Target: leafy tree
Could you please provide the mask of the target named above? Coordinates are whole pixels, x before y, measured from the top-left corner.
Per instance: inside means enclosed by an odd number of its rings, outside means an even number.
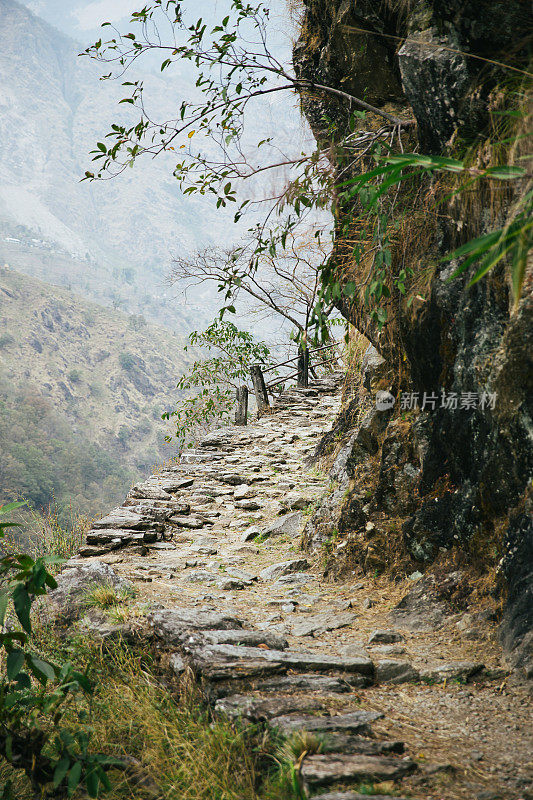
[[[121,352],[119,355],[119,363],[122,368],[123,369],[128,372],[132,371],[137,365],[138,361],[137,357],[133,354],[129,352]]]
[[[5,348],[14,343],[15,340],[13,336],[7,332],[3,332],[5,333],[0,334],[0,350]]]
[[[120,75],[143,57],[157,52],[162,55],[161,70],[167,70],[177,62],[192,62],[197,81],[191,81],[191,99],[182,101],[175,120],[152,120],[145,114],[142,81],[124,81],[131,93],[120,102],[131,104],[141,112],[138,122],[130,128],[115,124],[93,153],[95,162],[100,162],[97,172],[86,171],[86,180],[117,175],[143,155],[154,156],[166,150],[180,155],[173,173],[185,194],[213,195],[217,208],[236,203],[235,221],[262,204],[246,196],[238,202],[238,190],[243,192],[247,181],[266,171],[281,175],[289,168],[291,179],[265,203],[263,220],[249,227],[247,241],[232,253],[232,267],[246,261],[248,279],[252,278],[267,257],[275,259],[298,226],[313,219],[317,241],[321,239],[325,225],[316,222],[313,211],[333,208],[336,178],[332,165],[338,146],[334,126],[326,124],[322,138],[314,152],[280,160],[274,136],[258,142],[256,146],[245,147],[243,140],[246,119],[254,110],[254,104],[267,95],[286,90],[301,93],[324,93],[348,103],[351,109],[367,110],[385,121],[378,131],[365,131],[359,136],[367,148],[390,134],[413,125],[414,120],[402,120],[338,89],[300,78],[280,62],[268,43],[268,7],[232,0],[227,3],[228,15],[209,31],[205,21],[188,19],[182,3],[177,0],[154,0],[130,17],[136,30],[123,35],[118,33],[106,43],[99,39],[85,54],[116,68]],[[226,299],[222,312],[232,309],[235,283],[231,272],[221,277],[219,288]],[[350,140],[348,147],[353,155],[354,142]],[[258,150],[264,156],[258,166]],[[350,119],[358,119],[354,110]]]
[[[73,383],[78,383],[80,382],[82,378],[82,371],[76,368],[72,368],[68,373],[67,376],[70,382]]]
[[[164,421],[175,417],[176,429],[175,435],[181,448],[193,445],[199,434],[205,431],[214,420],[227,421],[235,405],[235,389],[248,381],[250,364],[260,363],[266,366],[270,361],[270,352],[264,343],[256,343],[250,333],[238,329],[234,324],[224,320],[217,319],[203,332],[192,332],[189,336],[189,345],[206,349],[209,354],[208,358],[196,360],[188,373],[181,377],[176,388],[190,395],[179,401],[175,410],[161,414]],[[165,441],[170,442],[172,437],[168,436]]]

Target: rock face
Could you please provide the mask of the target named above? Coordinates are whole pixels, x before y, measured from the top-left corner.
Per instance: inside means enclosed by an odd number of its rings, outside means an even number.
[[[416,568],[431,565],[444,551],[459,550],[467,561],[479,557],[492,568],[503,555],[502,571],[507,583],[508,602],[502,637],[514,663],[526,666],[533,610],[527,586],[532,581],[525,563],[533,545],[525,495],[533,468],[532,423],[533,371],[533,268],[528,266],[520,300],[513,309],[508,279],[501,264],[473,286],[467,286],[473,272],[448,282],[456,265],[443,264],[441,258],[462,243],[504,224],[510,205],[509,196],[492,210],[489,197],[480,190],[478,207],[466,211],[460,201],[447,207],[447,218],[420,224],[409,264],[415,273],[429,258],[436,266],[427,281],[423,302],[408,309],[400,297],[388,335],[376,329],[362,301],[338,302],[339,310],[369,338],[386,363],[375,363],[378,380],[369,378],[366,389],[415,393],[419,407],[378,413],[374,408],[356,427],[347,413],[340,428],[344,441],[331,473],[336,486],[308,524],[303,538],[311,549],[325,542],[332,527],[348,535],[340,550],[333,550],[330,561],[361,562],[364,568],[383,567],[382,556],[365,527],[373,512],[386,512],[401,522],[399,543]],[[454,155],[457,143],[489,140],[489,109],[505,76],[497,65],[483,62],[488,53],[496,61],[511,49],[525,11],[519,0],[502,4],[457,0],[445,4],[432,0],[399,4],[375,3],[370,0],[306,0],[300,38],[293,53],[298,76],[348,92],[403,119],[415,118],[416,130],[406,146],[429,154]],[[348,106],[324,96],[303,96],[302,105],[317,139],[321,140],[324,116],[338,124],[340,133],[347,132]],[[373,498],[365,498],[354,475],[373,460]],[[342,228],[339,224],[334,251],[346,280],[356,280],[344,255]],[[436,399],[422,408],[424,393]],[[394,249],[392,269],[401,268]],[[457,397],[457,407],[441,398]]]
[[[511,519],[506,546],[506,552],[502,564],[502,569],[507,578],[509,589],[501,630],[503,645],[509,655],[509,661],[512,666],[522,668],[528,677],[533,677],[533,632],[532,627],[533,587],[533,504],[529,496],[523,512],[519,512]]]

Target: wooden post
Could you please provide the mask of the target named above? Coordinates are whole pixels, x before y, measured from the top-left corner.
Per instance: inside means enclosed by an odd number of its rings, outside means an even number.
[[[255,364],[251,366],[250,370],[256,398],[258,411],[259,414],[269,410],[270,406],[263,373],[260,364]]]
[[[235,425],[247,425],[248,405],[248,389],[246,385],[242,385],[237,388],[236,393],[237,408],[235,414]]]
[[[303,347],[299,346],[298,370],[297,385],[301,388],[308,388],[309,357],[309,349],[305,346]]]

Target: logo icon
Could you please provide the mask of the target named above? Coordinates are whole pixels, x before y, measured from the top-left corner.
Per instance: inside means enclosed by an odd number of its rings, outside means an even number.
[[[391,409],[395,403],[395,398],[390,392],[384,391],[378,391],[376,394],[376,410],[383,411]]]

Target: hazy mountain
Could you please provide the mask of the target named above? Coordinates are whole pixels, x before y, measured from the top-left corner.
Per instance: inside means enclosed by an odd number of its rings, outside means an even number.
[[[189,296],[186,310],[183,298],[176,300],[164,282],[173,254],[215,242],[228,244],[238,235],[231,223],[231,211],[217,210],[207,198],[182,197],[172,176],[173,156],[162,156],[155,160],[145,159],[115,180],[96,183],[78,182],[91,163],[88,153],[109,129],[110,122],[128,118],[127,106],[116,104],[124,92],[119,83],[99,80],[99,65],[77,55],[93,38],[78,44],[13,0],[0,0],[0,77],[3,88],[0,98],[0,166],[3,178],[0,188],[0,262],[55,283],[66,285],[98,301],[148,316],[182,331],[189,326],[182,312],[193,313],[196,324],[211,314],[207,294]],[[70,30],[91,33],[90,23],[137,4],[133,3],[65,3],[58,0],[36,1],[32,7],[44,10],[51,20],[67,22]],[[161,118],[170,113],[186,90],[187,76],[176,70],[168,79],[148,72],[143,76],[152,111]],[[258,132],[270,132],[273,123],[286,141],[297,145],[301,129],[298,114],[280,98],[272,101],[254,123]],[[126,269],[135,279],[126,285],[118,278]]]

